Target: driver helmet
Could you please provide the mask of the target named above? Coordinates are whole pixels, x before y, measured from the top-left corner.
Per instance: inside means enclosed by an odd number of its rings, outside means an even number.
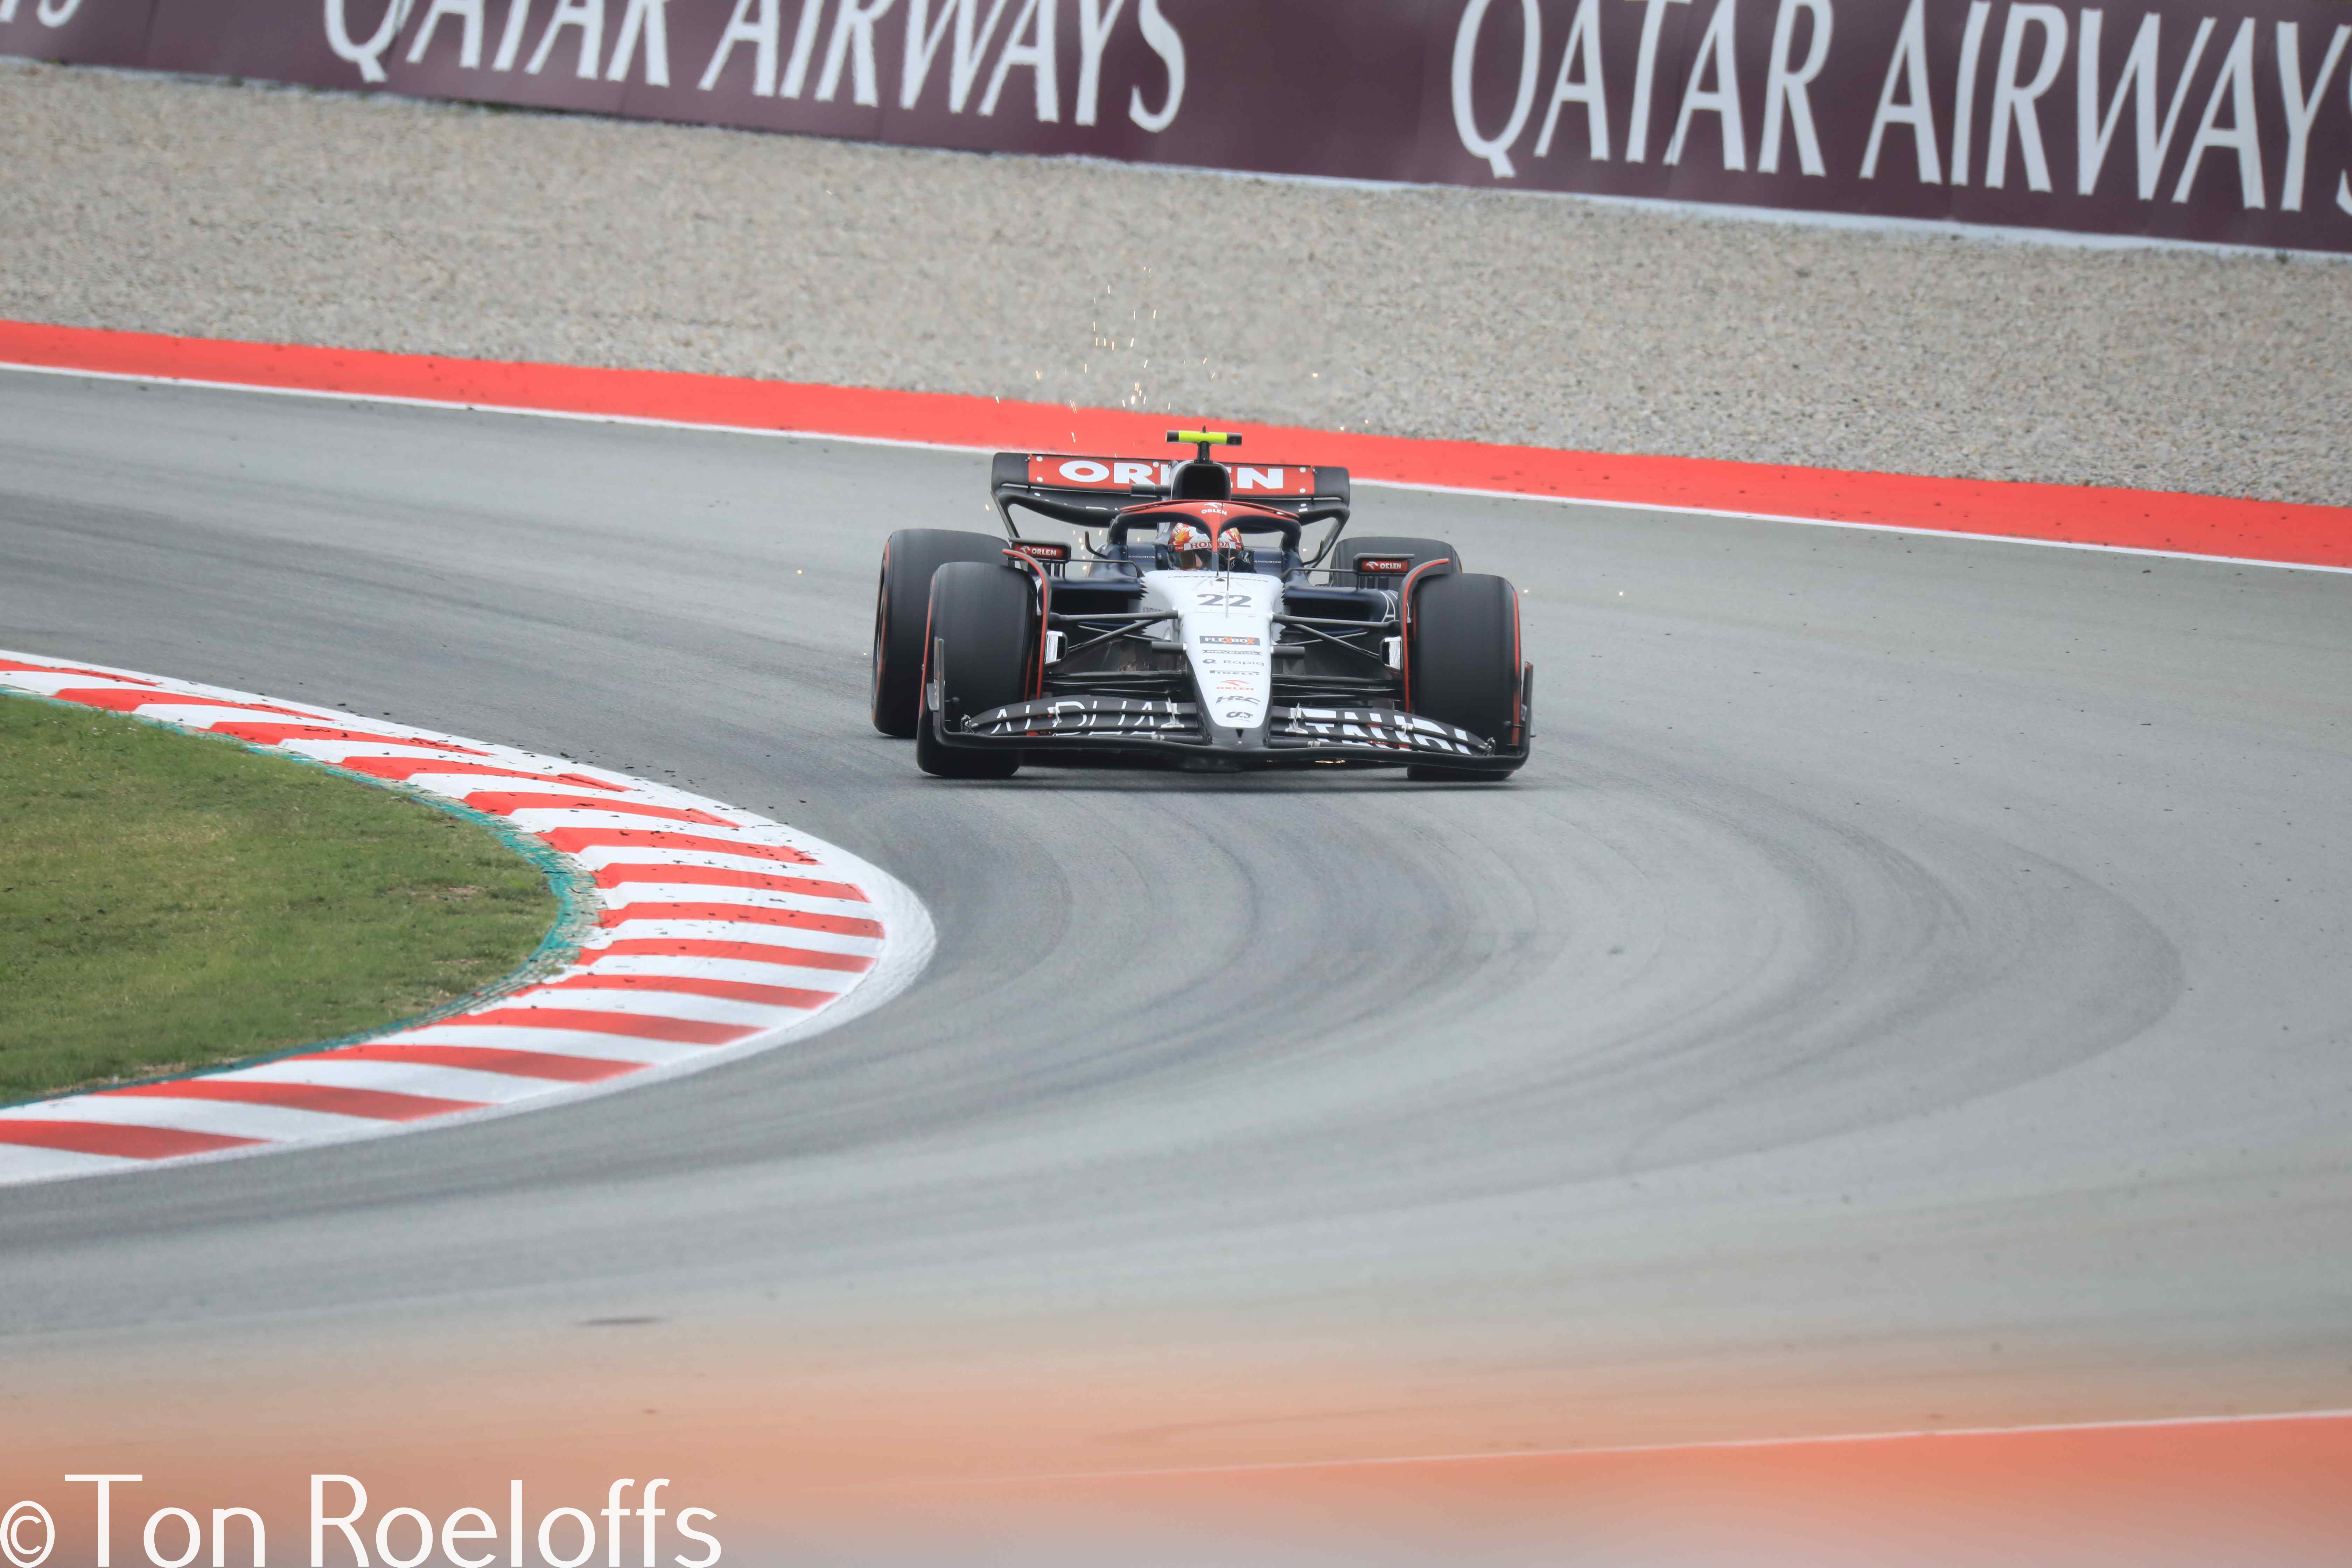
[[[1210,565],[1213,548],[1210,535],[1202,529],[1190,522],[1178,522],[1171,530],[1167,542],[1175,568],[1179,570],[1204,570]]]

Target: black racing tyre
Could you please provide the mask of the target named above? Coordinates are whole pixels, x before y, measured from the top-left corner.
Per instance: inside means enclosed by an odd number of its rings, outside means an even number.
[[[871,721],[880,733],[904,739],[917,733],[919,689],[925,655],[924,634],[932,576],[940,566],[953,562],[1002,562],[1005,541],[982,533],[932,529],[895,531],[886,542],[877,598],[870,698]]]
[[[935,658],[943,658],[935,674],[948,710],[961,718],[1026,699],[1030,661],[1037,640],[1032,576],[1012,566],[958,562],[941,565],[932,576],[928,615],[928,638]],[[928,663],[919,682],[918,764],[927,774],[954,778],[1010,778],[1021,765],[1019,751],[961,749],[943,744],[938,738],[939,715],[930,706],[934,672]]]
[[[1517,592],[1507,580],[1496,575],[1455,573],[1427,579],[1416,586],[1411,609],[1406,652],[1409,710],[1463,729],[1502,746],[1514,744],[1518,716],[1521,664]],[[1409,776],[1421,779],[1491,778],[1497,774],[1453,770],[1434,763],[1409,767]]]
[[[1355,537],[1342,534],[1332,563],[1345,569],[1353,569],[1356,560],[1367,556],[1391,559],[1406,558],[1416,567],[1427,562],[1444,559],[1452,563],[1423,574],[1423,579],[1462,571],[1460,552],[1448,541],[1405,536],[1379,536]],[[1394,586],[1393,582],[1384,582],[1382,585]]]

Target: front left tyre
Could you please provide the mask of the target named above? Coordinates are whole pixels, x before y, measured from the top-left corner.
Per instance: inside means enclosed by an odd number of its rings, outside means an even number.
[[[1004,778],[1017,772],[1022,756],[1017,749],[959,748],[940,741],[940,725],[1027,699],[1033,655],[1038,643],[1033,578],[1011,566],[958,562],[940,566],[932,577],[927,619],[929,657],[919,682],[918,764],[926,773],[949,778]]]
[[[933,576],[941,566],[953,563],[1002,563],[1005,545],[1002,538],[962,531],[914,529],[894,531],[886,542],[876,605],[870,696],[871,721],[880,733],[902,739],[917,735],[919,691],[926,653],[924,633]]]

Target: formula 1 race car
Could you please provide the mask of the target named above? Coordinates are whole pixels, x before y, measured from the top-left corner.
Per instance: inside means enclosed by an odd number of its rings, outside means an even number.
[[[1289,464],[1227,466],[1210,454],[1240,439],[1218,431],[1173,431],[1167,439],[1195,447],[1191,461],[996,453],[991,489],[1006,537],[922,528],[894,532],[884,548],[873,643],[872,719],[883,734],[916,738],[919,766],[939,777],[1008,777],[1025,763],[1170,760],[1199,772],[1314,763],[1402,765],[1414,779],[1469,779],[1510,774],[1528,757],[1532,666],[1521,662],[1517,591],[1503,577],[1464,573],[1459,552],[1440,540],[1385,536],[1340,541],[1351,507],[1346,469]],[[1070,542],[1024,537],[1014,509],[1077,527]],[[1303,531],[1328,522],[1311,554],[1302,552]]]

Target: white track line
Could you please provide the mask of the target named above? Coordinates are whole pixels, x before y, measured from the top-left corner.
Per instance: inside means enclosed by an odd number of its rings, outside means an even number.
[[[1950,540],[2083,551],[2271,569],[2339,574],[2352,573],[2352,567],[2309,563],[1950,530],[1890,523],[1864,522],[1805,516],[1656,502],[1570,497],[1385,479],[1353,479],[1354,485],[1513,500],[1733,519],[1898,534],[1927,540]]]
[[[0,361],[0,370],[248,393],[616,425],[909,449],[992,454],[997,447],[909,438],[863,436],[466,402],[80,369]],[[1853,521],[1790,514],[1443,485],[1416,481],[1355,478],[1354,485],[1486,498],[1786,523],[2009,545],[2023,545],[2284,570],[2346,574],[2352,568],[2075,542],[1945,530],[1918,525]]]
[[[221,1072],[0,1108],[0,1185],[56,1180],[419,1131],[603,1094],[730,1061],[834,1027],[903,991],[929,960],[935,936],[927,910],[904,885],[844,849],[730,805],[616,772],[331,710],[79,661],[0,650],[0,688],[206,732],[255,724],[343,734],[257,733],[246,742],[466,805],[540,837],[587,890],[583,947],[564,967],[430,1023]]]

